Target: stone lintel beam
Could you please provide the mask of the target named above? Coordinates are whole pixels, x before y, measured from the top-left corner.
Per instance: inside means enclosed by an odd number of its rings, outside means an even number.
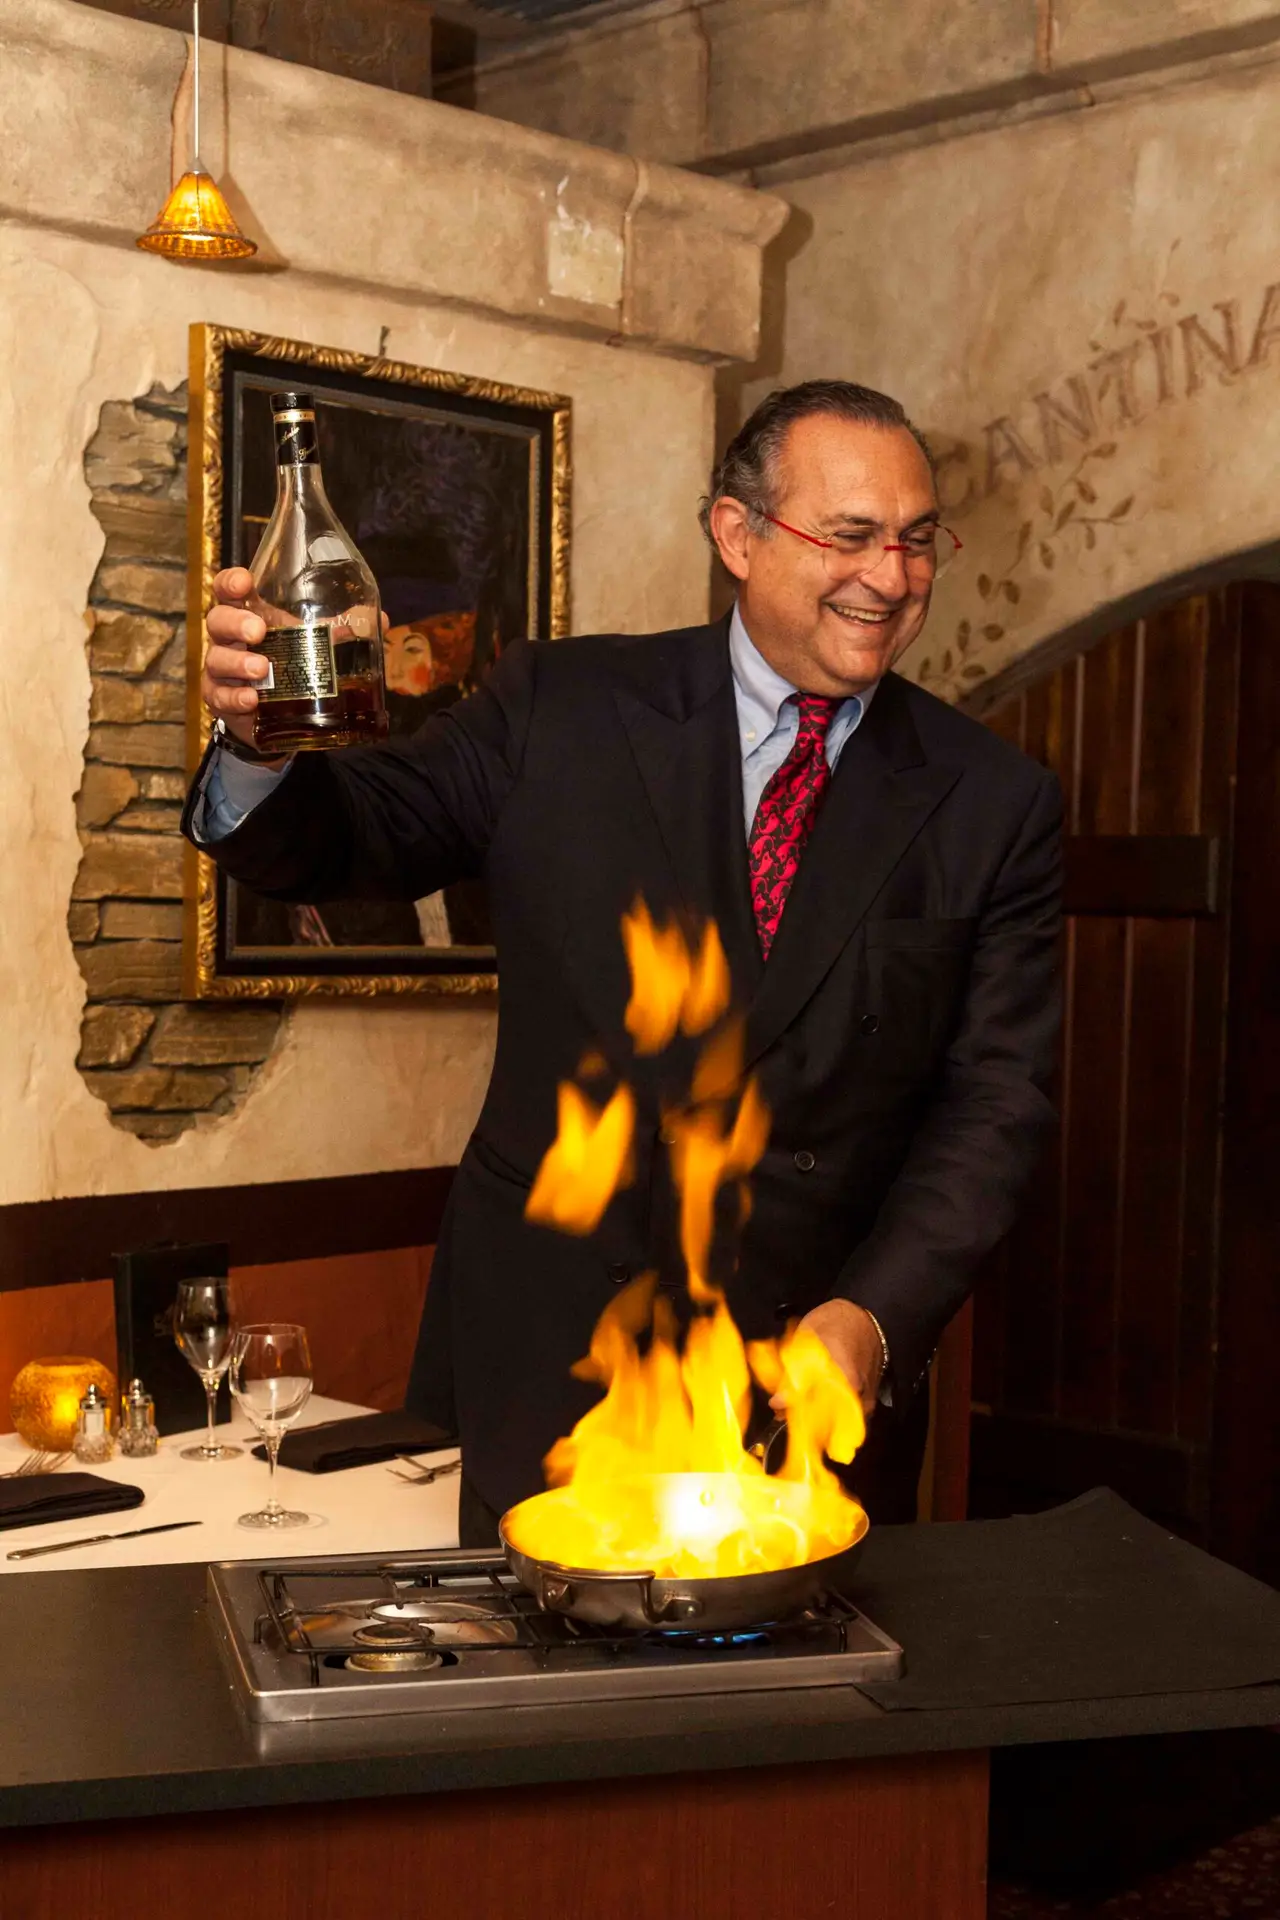
[[[474,69],[449,75],[437,88],[437,98],[470,100],[484,112],[672,165],[778,182],[823,165],[823,157],[889,140],[934,140],[995,118],[1091,105],[1102,91],[1141,86],[1180,68],[1192,74],[1208,63],[1274,58],[1280,46],[1280,4],[1272,0],[1013,0],[958,7],[951,0],[920,0],[892,9],[867,0],[648,0],[512,44],[494,40],[482,48]]]
[[[758,192],[626,158],[449,105],[406,96],[238,49],[212,48],[202,71],[202,156],[262,254],[237,271],[281,270],[449,305],[496,317],[709,362],[753,360],[758,343],[760,251],[788,218],[786,203]],[[188,54],[186,35],[63,0],[27,0],[0,12],[0,123],[21,132],[0,144],[0,218],[61,229],[125,247],[150,223],[168,191],[172,120]],[[186,106],[180,101],[176,119],[180,153]]]

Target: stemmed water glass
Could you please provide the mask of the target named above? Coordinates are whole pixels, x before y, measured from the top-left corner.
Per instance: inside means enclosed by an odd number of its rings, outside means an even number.
[[[235,1333],[228,1281],[220,1278],[199,1278],[180,1283],[173,1316],[174,1341],[204,1383],[207,1401],[207,1432],[204,1442],[181,1450],[181,1459],[212,1461],[240,1457],[241,1448],[218,1442],[215,1437],[216,1401],[219,1382],[228,1368]]]
[[[277,1457],[285,1431],[304,1409],[312,1390],[312,1369],[306,1330],[295,1324],[273,1323],[247,1326],[237,1332],[231,1353],[230,1382],[235,1399],[264,1440],[269,1462],[269,1492],[265,1507],[239,1516],[239,1525],[259,1529],[283,1529],[307,1525],[313,1517],[306,1512],[285,1510],[275,1494]]]

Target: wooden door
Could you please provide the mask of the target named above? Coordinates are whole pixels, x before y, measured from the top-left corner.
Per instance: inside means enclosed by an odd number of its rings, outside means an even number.
[[[1276,1081],[1264,1068],[1252,1002],[1277,986],[1276,898],[1280,891],[1276,737],[1280,730],[1280,592],[1250,585],[1190,598],[1115,632],[988,716],[989,725],[1059,773],[1066,801],[1066,1011],[1060,1075],[1061,1130],[1018,1225],[977,1288],[971,1511],[990,1514],[1048,1504],[1103,1482],[1187,1534],[1222,1545],[1230,1475],[1243,1469],[1272,1488],[1236,1502],[1232,1557],[1260,1567],[1266,1530],[1280,1531],[1280,1447],[1262,1429],[1280,1394],[1277,1312],[1270,1307],[1270,1395],[1259,1382],[1256,1350],[1276,1288],[1267,1266],[1262,1186],[1280,1187],[1275,1118],[1263,1152],[1258,1127],[1223,1124],[1223,1095],[1258,1118],[1276,1113]],[[1258,790],[1247,835],[1233,837],[1233,795],[1246,776]],[[1225,1389],[1237,1400],[1246,1375],[1253,1380],[1250,1415],[1223,1411]],[[1273,1012],[1265,1032],[1273,1069],[1280,1031]],[[1219,1352],[1219,1331],[1232,1327],[1232,1353]]]

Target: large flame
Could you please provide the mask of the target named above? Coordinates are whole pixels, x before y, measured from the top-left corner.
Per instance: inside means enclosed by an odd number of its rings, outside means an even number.
[[[727,1575],[789,1567],[842,1550],[865,1530],[865,1517],[826,1463],[851,1461],[866,1432],[858,1396],[819,1338],[802,1325],[789,1327],[781,1339],[745,1344],[708,1269],[718,1193],[737,1182],[738,1220],[745,1220],[749,1201],[747,1179],[767,1144],[769,1115],[754,1078],[742,1084],[742,1025],[731,1017],[710,1034],[695,1068],[688,1107],[665,1115],[663,1131],[681,1204],[680,1238],[694,1310],[682,1341],[672,1304],[649,1275],[632,1283],[605,1309],[576,1375],[601,1385],[605,1395],[546,1456],[550,1492],[523,1503],[505,1518],[507,1536],[518,1549],[540,1560],[601,1569],[645,1569],[660,1575]],[[680,1029],[691,1035],[717,1027],[729,1004],[728,971],[717,929],[709,922],[693,947],[678,926],[656,927],[642,901],[622,922],[633,982],[626,1023],[639,1053],[660,1052]],[[577,1234],[592,1231],[617,1187],[629,1178],[635,1102],[622,1085],[601,1113],[571,1084],[560,1088],[560,1132],[540,1168],[527,1208],[529,1216]],[[770,1394],[782,1391],[788,1404],[787,1453],[775,1477],[743,1444],[753,1401],[752,1378]]]

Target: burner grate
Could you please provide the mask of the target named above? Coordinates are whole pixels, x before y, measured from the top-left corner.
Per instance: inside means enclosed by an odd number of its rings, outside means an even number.
[[[305,1569],[260,1567],[256,1577],[264,1609],[254,1622],[254,1643],[263,1646],[271,1635],[278,1649],[309,1664],[311,1683],[319,1686],[325,1663],[366,1655],[370,1644],[368,1618],[374,1611],[383,1622],[404,1603],[409,1617],[430,1625],[421,1607],[423,1595],[435,1595],[446,1609],[464,1600],[504,1627],[503,1636],[484,1641],[485,1654],[542,1658],[577,1644],[590,1647],[597,1659],[631,1659],[644,1646],[689,1653],[714,1652],[722,1657],[768,1647],[797,1650],[809,1642],[840,1654],[847,1650],[849,1630],[861,1617],[851,1603],[835,1592],[825,1592],[800,1616],[743,1632],[716,1633],[695,1629],[612,1630],[541,1610],[533,1596],[487,1558],[470,1562],[460,1559],[441,1569],[426,1563],[392,1562],[372,1565],[364,1573],[360,1598],[336,1603],[323,1594],[324,1583],[351,1583],[352,1566],[309,1563]],[[300,1605],[294,1586],[301,1580],[321,1590],[320,1604],[352,1609],[352,1632],[347,1638],[332,1635],[333,1612],[326,1615],[327,1632],[322,1645],[316,1644],[306,1624],[312,1610]]]

